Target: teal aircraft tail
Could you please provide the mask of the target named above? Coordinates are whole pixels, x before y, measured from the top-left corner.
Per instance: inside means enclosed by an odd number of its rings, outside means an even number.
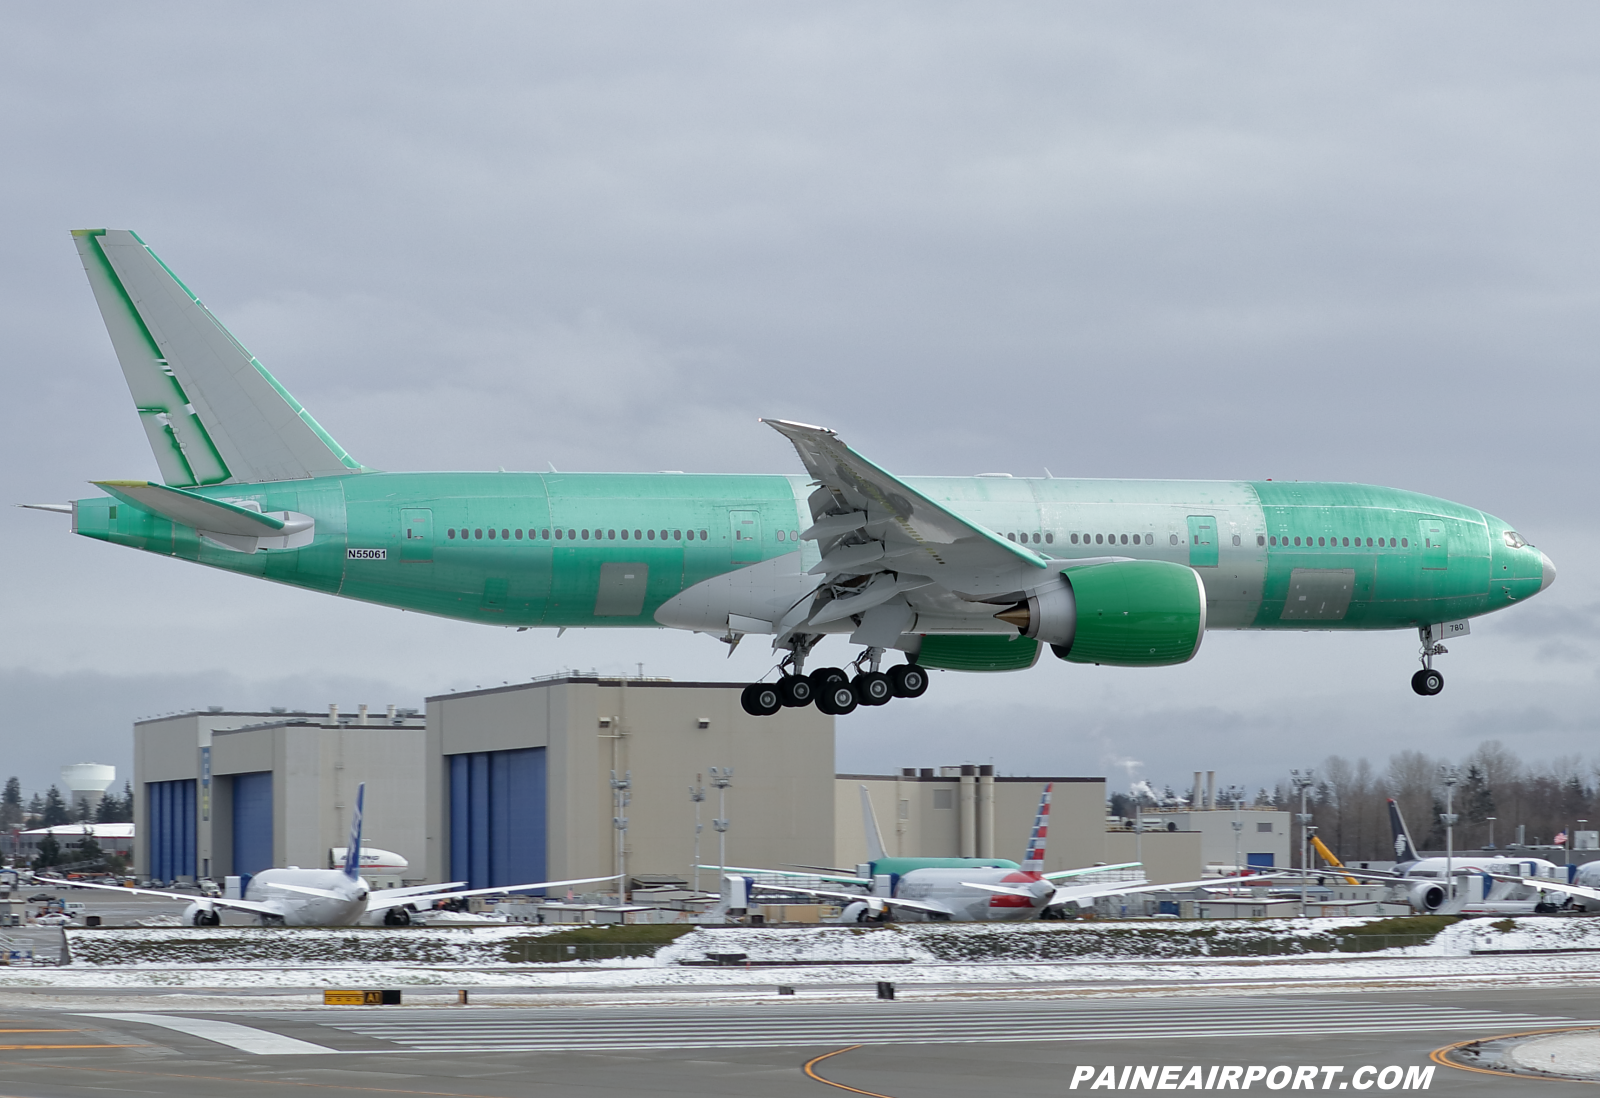
[[[363,470],[133,232],[126,230],[73,230],[74,240],[165,483],[176,487],[302,479]]]

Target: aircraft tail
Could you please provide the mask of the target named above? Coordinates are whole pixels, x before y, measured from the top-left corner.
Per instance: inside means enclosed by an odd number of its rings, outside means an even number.
[[[76,246],[165,483],[179,488],[221,483],[258,483],[362,471],[362,466],[347,454],[269,372],[246,350],[135,233],[127,230],[72,230]]]
[[[364,795],[365,784],[361,782],[358,786],[355,808],[352,818],[350,838],[342,868],[346,877],[354,880],[359,878],[362,832]]]
[[[884,848],[867,787],[863,784],[860,788],[864,830],[865,830],[869,861],[876,862],[886,858],[886,852]]]
[[[1022,865],[1023,871],[1039,872],[1043,870],[1046,850],[1051,796],[1054,782],[1046,784],[1043,790],[1038,810]]]
[[[1393,844],[1397,863],[1417,862],[1421,857],[1417,851],[1394,798],[1388,798],[1388,809],[1393,835]]]

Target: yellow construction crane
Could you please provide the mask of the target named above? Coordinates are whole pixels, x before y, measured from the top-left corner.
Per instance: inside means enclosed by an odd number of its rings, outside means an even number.
[[[1343,868],[1342,863],[1314,832],[1310,838],[1311,844],[1319,856],[1331,867]],[[1355,885],[1359,883],[1355,878],[1345,875],[1344,878],[1348,884]]]

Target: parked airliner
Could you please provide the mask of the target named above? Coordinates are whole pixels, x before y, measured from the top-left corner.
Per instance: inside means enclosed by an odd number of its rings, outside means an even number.
[[[460,890],[461,882],[374,890],[359,876],[364,783],[358,789],[349,842],[341,869],[320,870],[295,867],[266,869],[250,877],[244,898],[193,896],[181,893],[35,877],[40,881],[64,887],[86,887],[121,893],[153,895],[189,902],[182,919],[186,925],[219,926],[222,909],[249,912],[264,926],[299,927],[335,927],[361,924],[406,925],[411,921],[408,909],[415,905],[430,906],[438,900],[498,893],[528,891],[617,880],[614,876]]]

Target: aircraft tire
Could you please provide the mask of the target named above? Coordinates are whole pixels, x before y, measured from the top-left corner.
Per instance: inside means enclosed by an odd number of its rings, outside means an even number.
[[[907,663],[893,667],[886,673],[895,696],[902,698],[916,698],[925,693],[928,686],[928,673],[915,663]]]
[[[385,926],[409,926],[411,922],[410,913],[403,907],[388,908],[384,914],[383,922]]]
[[[781,677],[777,685],[777,690],[782,705],[786,707],[803,707],[813,702],[816,692],[809,679],[803,676],[789,674]]]
[[[861,704],[869,706],[880,706],[888,703],[894,696],[893,688],[887,676],[881,673],[868,671],[858,675],[852,685],[856,695]]]
[[[808,676],[818,696],[832,683],[847,682],[848,677],[842,668],[835,667],[824,667],[813,670]]]
[[[741,704],[746,713],[753,716],[769,716],[774,714],[783,706],[777,687],[771,684],[755,683],[745,688],[741,696]]]
[[[200,927],[221,925],[220,913],[213,911],[197,911],[193,918],[193,925]]]
[[[1412,676],[1411,684],[1414,692],[1421,696],[1434,696],[1440,693],[1444,686],[1444,676],[1436,670],[1428,669],[1421,669]]]
[[[853,686],[847,682],[833,684],[818,697],[817,706],[825,714],[836,716],[846,715],[854,711],[859,703]]]

